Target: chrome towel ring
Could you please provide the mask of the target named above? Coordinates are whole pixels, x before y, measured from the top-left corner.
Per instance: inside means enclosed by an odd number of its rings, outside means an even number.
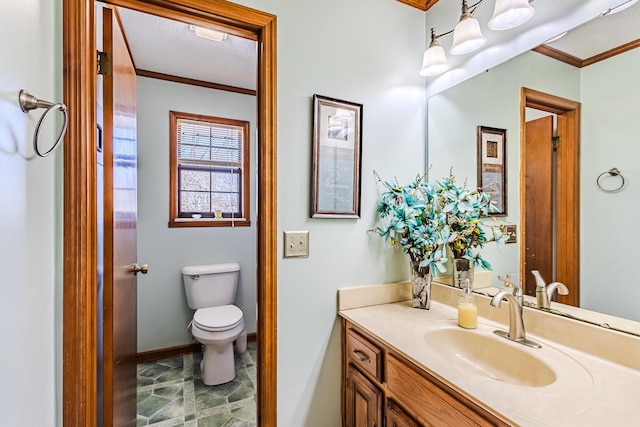
[[[621,173],[620,169],[614,167],[609,170],[604,172],[599,175],[596,181],[598,187],[603,191],[609,193],[614,193],[619,191],[623,188],[625,184],[625,180]],[[604,175],[608,175],[611,177],[620,177],[620,182],[618,186],[613,188],[608,189],[602,186],[601,181]]]
[[[62,103],[53,103],[48,101],[40,100],[23,89],[19,93],[19,103],[23,112],[27,113],[31,110],[41,108],[46,108],[45,112],[38,121],[34,135],[33,142],[35,152],[41,157],[45,157],[52,153],[58,146],[63,139],[67,129],[68,123],[68,114],[66,105]],[[39,145],[40,132],[43,122],[56,110],[63,112],[64,120],[62,128],[55,143],[47,151],[43,152],[40,150]]]

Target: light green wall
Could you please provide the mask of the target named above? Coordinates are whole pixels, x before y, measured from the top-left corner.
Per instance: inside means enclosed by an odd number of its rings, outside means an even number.
[[[634,223],[640,199],[640,163],[640,148],[638,126],[638,101],[640,97],[640,83],[637,78],[640,61],[640,48],[625,53],[582,69],[581,78],[582,123],[581,148],[581,305],[586,308],[640,321],[639,299],[640,290],[635,279],[629,273],[637,264],[637,243],[640,239],[640,230]],[[596,185],[597,176],[613,167],[620,168],[627,183],[621,192],[610,194],[599,190]],[[603,185],[612,186],[618,182],[605,180]]]
[[[138,145],[138,259],[150,266],[149,273],[138,278],[138,352],[164,348],[194,342],[186,328],[194,313],[187,306],[180,269],[187,265],[236,262],[241,266],[236,303],[242,310],[247,332],[256,332],[256,243],[255,172],[256,97],[142,77],[137,77]],[[250,168],[249,172],[251,205],[248,209],[252,227],[197,228],[169,228],[169,114],[170,110],[183,112],[250,121]]]
[[[520,108],[520,94],[522,86],[571,99],[579,99],[579,70],[575,68],[534,52],[528,52],[428,99],[428,161],[431,166],[429,177],[431,181],[447,176],[451,168],[461,184],[467,178],[470,188],[477,186],[477,125],[507,129],[507,152],[508,217],[498,219],[510,224],[519,223]],[[519,245],[508,244],[499,252],[495,244],[488,244],[482,251],[483,257],[493,265],[493,283],[499,284],[497,277],[508,272],[515,273],[519,272]]]
[[[3,349],[0,366],[2,389],[0,397],[0,426],[54,426],[59,415],[57,408],[60,384],[56,382],[60,367],[59,350],[59,338],[61,334],[60,309],[55,306],[61,291],[55,250],[59,248],[56,233],[60,218],[56,212],[56,201],[62,196],[57,193],[56,178],[59,174],[57,158],[61,151],[47,158],[34,157],[32,142],[35,126],[44,109],[24,114],[18,105],[18,91],[24,88],[42,100],[60,101],[60,18],[61,2],[46,0],[19,2],[12,0],[0,0],[0,322],[2,326]],[[54,128],[52,119],[41,136],[43,147],[48,147],[54,140]]]
[[[400,253],[394,254],[379,238],[366,232],[373,226],[376,200],[381,190],[372,175],[375,168],[382,176],[408,180],[424,168],[425,111],[424,80],[418,74],[425,45],[424,12],[395,1],[331,0],[322,2],[291,0],[247,0],[240,3],[278,15],[278,236],[284,230],[310,230],[310,257],[306,259],[279,259],[278,266],[278,419],[280,426],[326,427],[340,425],[340,354],[339,331],[336,315],[336,292],[338,288],[365,284],[389,282],[408,278],[407,257]],[[363,104],[362,212],[359,220],[309,219],[312,100],[313,93]],[[282,252],[282,242],[279,238],[278,253]]]

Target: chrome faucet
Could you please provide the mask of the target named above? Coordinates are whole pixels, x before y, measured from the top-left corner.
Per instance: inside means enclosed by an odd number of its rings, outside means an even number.
[[[501,291],[491,299],[490,305],[499,308],[504,297],[509,303],[509,331],[507,332],[500,330],[493,331],[495,334],[515,342],[535,348],[541,348],[541,345],[534,341],[526,338],[526,334],[523,319],[523,307],[514,294],[508,291]],[[520,291],[520,295],[522,292],[521,287],[516,285],[514,292]]]
[[[556,289],[558,290],[558,294],[563,295],[568,295],[569,291],[567,287],[563,284],[559,282],[552,282],[551,284],[547,285],[541,276],[538,270],[533,270],[531,271],[534,276],[536,280],[536,299],[538,308],[550,309],[550,302],[553,298]]]

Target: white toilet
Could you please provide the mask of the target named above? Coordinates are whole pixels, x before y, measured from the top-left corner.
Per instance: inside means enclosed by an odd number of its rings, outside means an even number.
[[[247,340],[242,311],[234,305],[240,266],[236,263],[184,266],[182,272],[187,302],[189,307],[196,310],[189,328],[194,338],[204,346],[203,360],[201,364],[202,379],[205,385],[216,385],[228,382],[235,378],[235,369],[233,343],[235,341],[239,353],[244,353],[247,348]]]

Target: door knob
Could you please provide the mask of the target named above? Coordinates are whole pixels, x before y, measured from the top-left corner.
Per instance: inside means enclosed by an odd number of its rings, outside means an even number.
[[[148,272],[148,265],[146,264],[144,264],[140,266],[136,263],[135,265],[134,263],[134,267],[133,271],[134,275],[137,275],[139,271],[140,272],[143,274],[147,274]]]

